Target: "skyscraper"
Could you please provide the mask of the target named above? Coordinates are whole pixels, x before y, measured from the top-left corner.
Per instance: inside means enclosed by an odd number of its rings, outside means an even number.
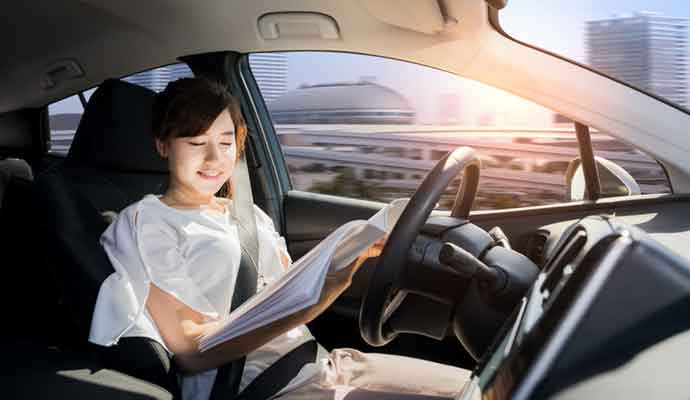
[[[128,77],[124,78],[125,81],[146,87],[157,92],[162,91],[169,82],[184,77],[192,77],[193,73],[185,63],[179,63],[153,69],[135,74]]]
[[[287,55],[283,53],[256,53],[250,55],[249,59],[252,72],[266,103],[270,105],[271,101],[283,95],[287,90],[287,84],[288,64]]]
[[[672,17],[650,12],[638,12],[630,15],[623,15],[612,18],[586,22],[586,43],[588,64],[594,68],[607,74],[683,106],[688,106],[688,19]]]

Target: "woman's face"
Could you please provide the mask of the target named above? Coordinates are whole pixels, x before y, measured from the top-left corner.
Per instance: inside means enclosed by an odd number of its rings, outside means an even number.
[[[211,199],[214,195],[231,176],[234,168],[236,158],[235,127],[227,108],[219,114],[206,132],[200,135],[191,137],[170,138],[165,141],[156,140],[156,145],[161,156],[168,158],[168,162],[170,174],[170,191],[190,202],[204,203]]]

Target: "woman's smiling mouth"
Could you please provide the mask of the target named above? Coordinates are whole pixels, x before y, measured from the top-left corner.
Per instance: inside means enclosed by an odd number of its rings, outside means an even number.
[[[204,179],[213,180],[218,178],[222,176],[222,172],[218,171],[219,172],[205,171],[197,171],[198,175],[202,177]]]

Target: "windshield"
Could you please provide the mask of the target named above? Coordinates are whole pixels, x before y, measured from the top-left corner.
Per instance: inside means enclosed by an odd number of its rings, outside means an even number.
[[[689,106],[688,85],[688,28],[690,13],[687,0],[627,0],[586,0],[570,1],[516,0],[509,3],[499,14],[500,27],[515,39],[564,56],[685,108]]]

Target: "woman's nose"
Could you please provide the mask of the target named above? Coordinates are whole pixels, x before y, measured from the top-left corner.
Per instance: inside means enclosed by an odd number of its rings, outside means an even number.
[[[219,145],[211,144],[210,143],[207,147],[206,156],[205,160],[208,161],[216,161],[220,160],[222,150],[221,150]]]

